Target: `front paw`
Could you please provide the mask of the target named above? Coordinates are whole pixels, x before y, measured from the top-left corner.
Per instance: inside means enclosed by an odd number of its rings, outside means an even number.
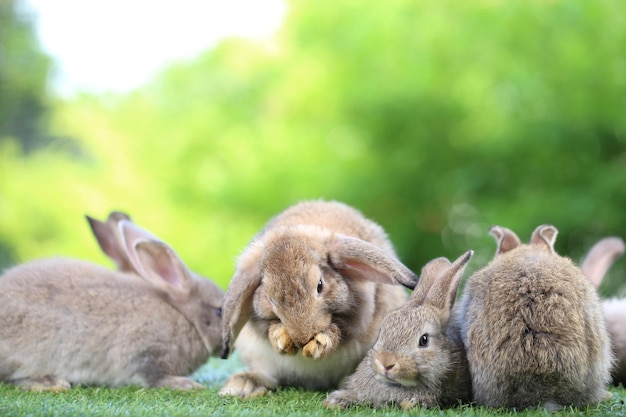
[[[325,332],[321,332],[315,335],[315,337],[304,346],[302,350],[302,355],[305,357],[310,357],[316,360],[323,359],[335,351],[339,344],[340,340],[340,332],[337,326],[330,326]]]
[[[296,346],[293,343],[285,327],[282,323],[274,323],[270,325],[268,333],[269,340],[271,345],[277,353],[292,355],[296,354],[297,350]]]
[[[260,379],[249,373],[240,373],[231,376],[226,382],[219,392],[219,396],[229,396],[238,397],[244,399],[257,397],[265,395],[268,391],[268,387],[266,387]]]

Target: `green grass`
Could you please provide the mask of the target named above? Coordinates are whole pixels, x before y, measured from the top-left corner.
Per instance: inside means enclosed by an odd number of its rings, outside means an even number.
[[[236,357],[227,361],[213,359],[194,375],[195,379],[206,385],[209,389],[186,392],[180,392],[167,389],[148,389],[129,387],[112,389],[97,387],[76,387],[62,393],[33,393],[23,391],[13,386],[0,384],[0,416],[105,416],[109,417],[124,416],[232,416],[375,416],[393,417],[405,415],[436,416],[531,416],[626,416],[626,390],[622,388],[612,388],[613,398],[597,406],[580,409],[569,409],[553,414],[539,410],[516,413],[510,410],[496,410],[466,406],[445,410],[413,410],[406,412],[396,409],[377,410],[364,407],[357,407],[347,410],[327,410],[321,404],[326,394],[293,389],[281,389],[265,397],[248,400],[220,397],[217,393],[220,386],[232,372],[242,369]]]

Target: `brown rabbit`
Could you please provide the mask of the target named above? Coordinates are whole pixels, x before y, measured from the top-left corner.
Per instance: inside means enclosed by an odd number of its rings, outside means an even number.
[[[570,259],[560,256],[553,251],[558,229],[550,225],[541,225],[533,232],[530,244],[524,245],[511,230],[495,225],[489,232],[499,241],[496,256],[487,266],[474,273],[467,281],[460,307],[461,334],[467,353],[476,404],[495,407],[526,408],[540,406],[551,410],[569,406],[583,406],[599,402],[608,396],[606,386],[610,379],[612,355],[598,295],[581,271]]]
[[[345,408],[354,404],[365,404],[379,408],[391,405],[399,406],[405,410],[418,406],[427,408],[437,406],[450,406],[471,400],[471,380],[463,345],[457,328],[450,322],[451,314],[459,284],[466,266],[474,253],[469,250],[452,264],[445,258],[437,258],[426,264],[422,270],[420,280],[408,302],[401,307],[387,314],[383,320],[377,340],[355,372],[342,383],[342,389],[332,392],[324,402],[324,406]]]
[[[204,387],[186,376],[206,362],[210,354],[216,354],[220,345],[220,313],[223,291],[209,280],[195,278],[170,247],[127,220],[122,220],[118,224],[128,258],[137,274],[116,272],[88,262],[65,258],[38,260],[13,267],[0,276],[0,381],[16,384],[26,389],[57,390],[69,388],[73,384],[89,384],[113,386],[136,384],[146,387],[166,387],[185,389]]]
[[[414,288],[418,278],[398,260],[391,244],[382,228],[353,208],[338,202],[313,201],[297,204],[272,219],[252,241],[240,257],[233,277],[226,292],[223,313],[223,359],[228,356],[235,341],[241,357],[252,370],[233,375],[220,391],[221,395],[248,397],[261,395],[278,386],[292,386],[322,390],[336,387],[343,377],[352,373],[375,339],[382,319],[387,312],[402,305],[407,299],[406,291],[395,283]]]
[[[613,352],[616,358],[616,362],[612,372],[612,379],[614,384],[622,384],[626,387],[626,298],[612,298],[610,299],[602,300],[602,308],[607,328],[610,337]],[[625,248],[623,240],[617,237],[608,237],[599,241],[590,249],[581,266],[582,271],[585,275],[597,289],[600,285],[603,278],[608,270],[615,260],[624,254]]]

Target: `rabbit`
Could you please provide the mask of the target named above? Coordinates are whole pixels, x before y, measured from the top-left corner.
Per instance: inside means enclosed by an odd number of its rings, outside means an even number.
[[[620,383],[626,387],[626,298],[609,298],[601,301],[604,317],[611,341],[612,349],[617,361],[612,371],[612,382],[616,385]],[[597,242],[589,251],[581,265],[581,268],[584,274],[597,289],[600,285],[603,278],[608,270],[615,260],[624,254],[625,248],[623,240],[617,237],[607,237]]]
[[[0,381],[16,384],[24,389],[57,391],[67,389],[76,384],[112,386],[137,385],[145,387],[165,387],[184,390],[204,387],[187,376],[218,352],[221,344],[221,309],[224,292],[213,282],[195,277],[169,246],[128,220],[120,220],[118,225],[128,259],[137,273],[122,273],[80,259],[56,258],[36,260],[12,267],[0,276]]]
[[[384,316],[377,340],[355,372],[342,382],[342,388],[329,394],[324,402],[325,406],[331,408],[337,407],[344,408],[357,404],[364,404],[380,408],[392,405],[399,406],[405,410],[418,406],[425,408],[450,406],[471,401],[471,380],[463,345],[458,330],[450,320],[458,287],[467,264],[473,255],[473,251],[468,251],[453,263],[442,257],[432,260],[423,267],[419,282],[407,303]]]
[[[606,389],[613,360],[610,343],[597,293],[578,267],[570,259],[555,254],[554,245],[558,231],[553,225],[541,225],[533,231],[530,244],[522,244],[514,232],[504,227],[494,226],[490,231],[498,243],[495,257],[488,265],[472,274],[468,279],[461,299],[458,318],[472,378],[473,400],[477,405],[520,409],[540,407],[552,411],[568,406],[583,406],[599,402],[610,397]]]
[[[234,345],[238,349],[240,358],[250,367],[250,371],[234,374],[226,382],[220,392],[223,396],[253,397],[263,395],[279,386],[292,386],[312,390],[325,390],[337,387],[341,379],[354,371],[375,339],[381,321],[385,314],[403,304],[408,298],[407,292],[400,284],[413,289],[418,277],[399,261],[384,230],[353,207],[334,201],[314,200],[296,204],[275,217],[255,236],[239,258],[234,275],[226,291],[223,309],[222,358],[227,358]]]

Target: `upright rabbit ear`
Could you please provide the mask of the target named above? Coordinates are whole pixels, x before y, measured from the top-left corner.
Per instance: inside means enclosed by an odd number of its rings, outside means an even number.
[[[120,212],[112,212],[106,222],[100,221],[87,215],[85,216],[89,223],[92,231],[100,247],[105,254],[115,262],[119,271],[126,272],[133,272],[133,269],[127,256],[122,239],[119,233],[118,222],[122,220],[130,220],[129,216]]]
[[[172,248],[148,232],[128,221],[123,220],[119,224],[120,230],[124,240],[128,257],[136,272],[144,279],[176,302],[183,302],[188,298],[191,287],[191,281],[190,272]]]
[[[625,250],[625,245],[623,240],[618,237],[607,237],[599,241],[590,249],[581,266],[581,269],[588,280],[597,288],[600,286],[603,278],[616,259],[623,255]]]
[[[496,239],[497,243],[496,256],[507,252],[517,247],[521,244],[520,240],[514,232],[507,228],[495,225],[490,228],[489,233],[491,235]]]
[[[437,263],[433,266],[432,275],[435,277],[426,296],[425,302],[430,304],[446,312],[450,312],[455,302],[457,290],[467,265],[474,253],[471,249],[457,259],[451,264],[448,263],[447,267],[441,263]]]
[[[542,247],[551,253],[555,253],[554,246],[558,232],[558,230],[552,225],[545,224],[537,227],[533,232],[531,236],[531,243],[537,245],[544,246]]]
[[[450,267],[451,263],[446,257],[440,257],[432,260],[423,266],[420,274],[420,278],[409,300],[413,304],[420,305],[424,303],[429,292],[434,284],[446,270]]]
[[[232,346],[241,330],[250,317],[252,308],[253,297],[256,290],[261,285],[262,277],[260,264],[264,246],[261,242],[253,242],[240,257],[237,266],[235,273],[230,282],[224,297],[222,309],[222,344],[221,359],[227,359],[232,349]]]
[[[328,258],[333,267],[343,276],[350,279],[363,280],[387,284],[400,284],[411,289],[416,287],[418,277],[398,260],[395,256],[372,244],[361,239],[337,235],[328,242]]]

